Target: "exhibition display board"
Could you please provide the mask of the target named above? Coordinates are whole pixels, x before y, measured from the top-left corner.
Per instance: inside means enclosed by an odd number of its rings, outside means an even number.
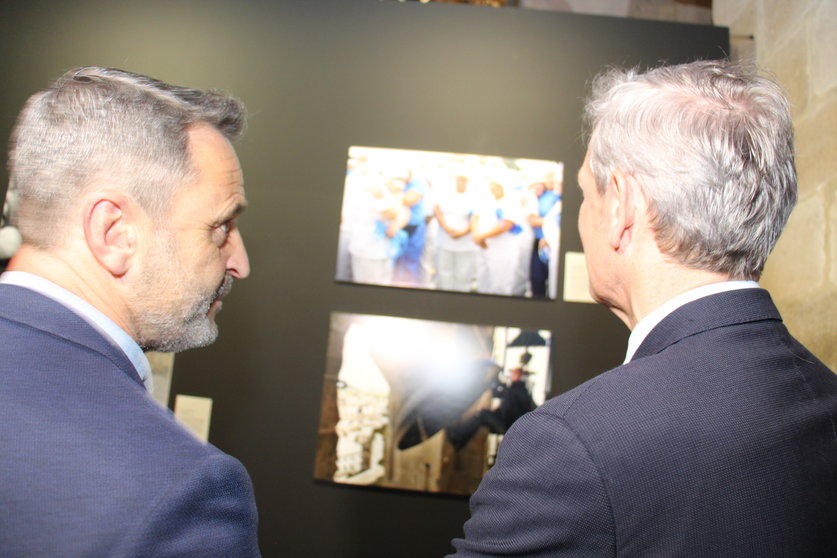
[[[591,78],[609,65],[642,67],[725,56],[729,40],[726,28],[505,8],[356,0],[265,0],[241,3],[231,0],[124,3],[84,0],[69,2],[41,0],[0,6],[0,39],[4,85],[0,93],[0,132],[6,139],[25,98],[70,67],[88,65],[116,66],[182,85],[225,90],[242,99],[249,111],[249,128],[236,147],[242,164],[249,206],[240,223],[252,266],[252,276],[236,284],[219,317],[220,339],[212,346],[176,355],[171,393],[212,399],[209,441],[241,460],[252,474],[260,515],[260,533],[263,556],[423,557],[444,555],[468,518],[467,495],[381,488],[315,480],[315,459],[320,441],[324,375],[338,349],[331,342],[335,315],[366,315],[478,326],[501,326],[513,332],[542,331],[550,346],[544,371],[546,397],[556,395],[622,362],[628,330],[601,306],[564,299],[565,283],[578,280],[578,266],[566,267],[582,251],[575,221],[581,198],[574,176],[584,157],[582,106]],[[557,161],[563,170],[554,297],[512,296],[337,280],[341,216],[350,148],[359,147],[499,157],[515,171],[524,168],[514,161]]]

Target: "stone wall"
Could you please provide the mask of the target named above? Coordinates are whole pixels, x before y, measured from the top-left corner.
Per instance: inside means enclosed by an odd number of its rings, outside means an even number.
[[[753,60],[762,71],[772,76],[785,87],[791,100],[795,128],[800,195],[798,204],[785,231],[767,264],[761,284],[770,290],[790,330],[833,370],[837,370],[837,63],[837,1],[827,0],[714,0],[713,15],[715,25],[728,26],[733,39],[733,56]]]

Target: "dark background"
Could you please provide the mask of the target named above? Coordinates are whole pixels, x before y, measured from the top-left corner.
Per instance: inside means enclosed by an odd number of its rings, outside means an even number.
[[[6,138],[25,98],[70,67],[86,65],[116,66],[186,86],[223,89],[244,100],[250,115],[249,130],[237,145],[251,205],[241,223],[254,271],[233,290],[220,317],[221,337],[214,346],[177,355],[172,392],[211,397],[214,401],[210,441],[243,461],[253,477],[260,514],[263,556],[326,557],[424,557],[445,555],[468,515],[466,498],[341,486],[315,482],[312,477],[330,312],[335,311],[552,330],[553,396],[621,362],[628,332],[619,320],[595,305],[340,284],[334,282],[338,222],[348,146],[359,145],[561,160],[566,164],[561,253],[581,250],[575,221],[580,198],[574,175],[584,156],[581,128],[582,101],[590,78],[607,65],[647,65],[722,56],[729,48],[726,28],[523,10],[361,0],[284,0],[241,2],[230,0],[119,2],[56,0],[0,3],[0,71],[0,135]]]

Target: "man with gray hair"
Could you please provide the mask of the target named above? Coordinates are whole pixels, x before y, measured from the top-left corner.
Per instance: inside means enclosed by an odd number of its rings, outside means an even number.
[[[249,262],[236,222],[246,203],[241,168],[230,142],[244,127],[243,107],[235,100],[220,94],[174,86],[123,70],[89,67],[70,70],[47,89],[32,96],[22,110],[12,136],[9,162],[11,191],[17,199],[16,223],[23,243],[0,279],[0,438],[4,458],[0,459],[0,553],[4,556],[212,557],[258,557],[257,515],[250,477],[240,462],[192,436],[147,395],[152,375],[144,350],[175,352],[211,343],[217,335],[216,316],[233,281],[249,275]]]
[[[645,72],[612,70],[596,79],[586,110],[590,129],[589,149],[577,177],[583,196],[578,225],[587,260],[591,293],[632,329],[625,363],[554,399],[517,421],[503,440],[498,459],[471,500],[472,518],[465,524],[465,538],[454,541],[458,557],[493,556],[747,556],[837,557],[837,377],[788,333],[768,293],[756,283],[795,202],[797,193],[791,120],[787,100],[778,85],[730,63],[703,61]]]

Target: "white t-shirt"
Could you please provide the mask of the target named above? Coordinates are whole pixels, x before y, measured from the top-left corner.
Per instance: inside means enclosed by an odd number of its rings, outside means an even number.
[[[457,230],[470,228],[470,220],[474,210],[474,196],[467,190],[463,192],[449,192],[442,196],[437,205],[444,221],[448,227]],[[453,238],[440,227],[438,234],[438,248],[450,251],[471,251],[477,248],[469,233],[458,238]]]

